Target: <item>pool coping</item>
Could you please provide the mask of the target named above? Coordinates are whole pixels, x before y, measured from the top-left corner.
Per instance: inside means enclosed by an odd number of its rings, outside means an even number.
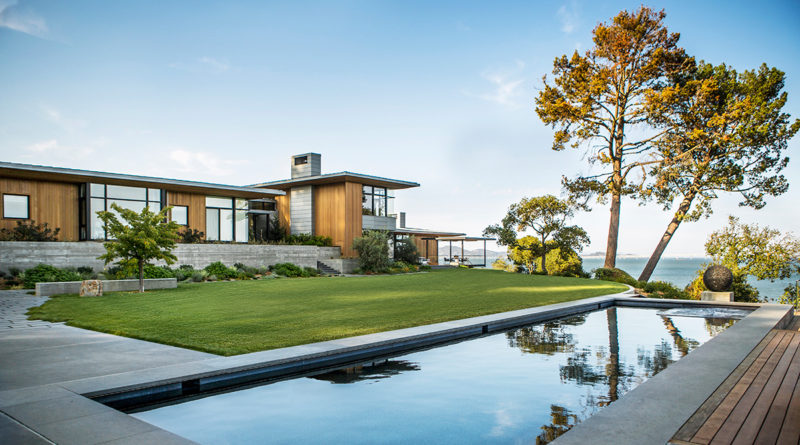
[[[664,391],[672,400],[679,392],[662,382],[674,374],[680,379],[694,373],[694,362],[703,370],[718,356],[727,355],[724,366],[700,380],[702,384],[692,385],[693,393],[667,413],[669,420],[657,429],[668,440],[762,338],[772,329],[788,322],[792,314],[791,307],[786,305],[643,299],[629,291],[625,292],[544,306],[285,348],[227,357],[216,357],[198,361],[7,391],[0,399],[0,410],[7,411],[8,406],[47,401],[48,408],[61,403],[83,406],[92,413],[78,429],[84,432],[122,428],[131,429],[131,439],[142,438],[142,434],[157,435],[161,441],[168,436],[174,443],[192,443],[99,402],[112,405],[126,402],[133,398],[141,399],[188,396],[203,390],[210,390],[350,363],[381,355],[401,354],[416,349],[570,315],[614,306],[651,307],[746,307],[755,309],[752,313],[668,368],[631,391],[618,401],[588,419],[560,438],[558,443],[592,442],[604,433],[619,443],[657,443],[640,438],[662,437],[657,434],[643,434],[652,429],[650,420],[633,422],[628,430],[615,427],[616,423],[607,413],[620,411],[625,415],[642,415],[641,403],[629,402],[654,392]],[[29,428],[50,438],[55,423],[37,420],[35,416],[24,423]],[[629,442],[619,441],[621,437],[640,437]],[[143,431],[142,423],[151,429]],[[677,364],[679,371],[670,372]]]

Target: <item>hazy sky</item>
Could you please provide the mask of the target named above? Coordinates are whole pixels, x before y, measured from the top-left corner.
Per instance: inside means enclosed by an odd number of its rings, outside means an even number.
[[[552,131],[540,122],[532,104],[555,57],[591,46],[591,28],[623,9],[636,9],[641,1],[495,2],[328,1],[324,2],[34,1],[0,1],[0,160],[244,185],[289,177],[289,156],[310,151],[322,153],[323,173],[346,170],[420,182],[421,188],[397,192],[397,210],[406,212],[409,226],[477,234],[503,217],[508,205],[525,196],[560,192],[560,177],[588,171],[580,151],[552,152]],[[796,1],[673,1],[649,5],[667,10],[667,28],[681,34],[680,44],[698,58],[744,70],[766,63],[787,72],[788,112],[800,118],[800,4]],[[681,226],[665,254],[669,256],[701,255],[707,234],[724,225],[728,214],[800,234],[800,159],[795,159],[784,173],[792,184],[787,194],[770,200],[761,212],[739,208],[733,195],[717,200],[713,218]],[[640,207],[627,199],[622,208],[620,252],[648,255],[672,216],[655,206]],[[608,207],[598,206],[575,219],[592,237],[587,252],[605,250]],[[797,158],[800,137],[790,143],[789,155]]]

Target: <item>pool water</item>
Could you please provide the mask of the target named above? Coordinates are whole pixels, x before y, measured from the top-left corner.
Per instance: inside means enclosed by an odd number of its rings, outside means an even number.
[[[132,414],[140,419],[200,443],[217,444],[288,443],[547,443],[615,400],[733,324],[736,318],[704,318],[689,314],[665,315],[657,309],[616,307],[476,338],[362,365],[201,398]]]

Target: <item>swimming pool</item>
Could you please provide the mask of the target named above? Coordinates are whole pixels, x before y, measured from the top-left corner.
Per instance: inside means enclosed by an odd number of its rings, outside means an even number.
[[[140,419],[200,443],[402,443],[419,442],[456,443],[546,443],[604,407],[733,324],[745,311],[720,314],[631,307],[610,308],[522,327],[430,349],[246,389],[209,396],[131,414]]]

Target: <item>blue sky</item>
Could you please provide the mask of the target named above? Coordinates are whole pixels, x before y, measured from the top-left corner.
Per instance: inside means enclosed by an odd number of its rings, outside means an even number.
[[[560,192],[560,177],[589,170],[581,152],[552,152],[552,133],[537,117],[532,104],[555,57],[591,46],[591,28],[623,9],[636,9],[641,2],[464,2],[354,1],[340,2],[16,1],[0,0],[0,160],[236,184],[240,185],[288,177],[290,155],[312,151],[322,153],[323,173],[346,170],[420,182],[422,187],[397,193],[397,210],[407,212],[409,226],[477,233],[501,218],[510,204],[525,196]],[[744,70],[766,63],[787,72],[788,112],[800,118],[800,3],[793,1],[755,2],[699,2],[675,1],[649,5],[667,10],[667,28],[681,34],[681,45],[698,58]],[[732,195],[718,199],[712,219],[682,226],[665,254],[669,256],[700,255],[707,234],[724,225],[728,214],[800,234],[800,159],[795,159],[785,172],[793,186],[760,211],[738,208]],[[620,252],[648,255],[672,216],[657,207],[623,201]],[[605,249],[608,208],[598,206],[575,219],[593,239],[587,252]],[[797,158],[800,138],[790,142],[789,156]]]

